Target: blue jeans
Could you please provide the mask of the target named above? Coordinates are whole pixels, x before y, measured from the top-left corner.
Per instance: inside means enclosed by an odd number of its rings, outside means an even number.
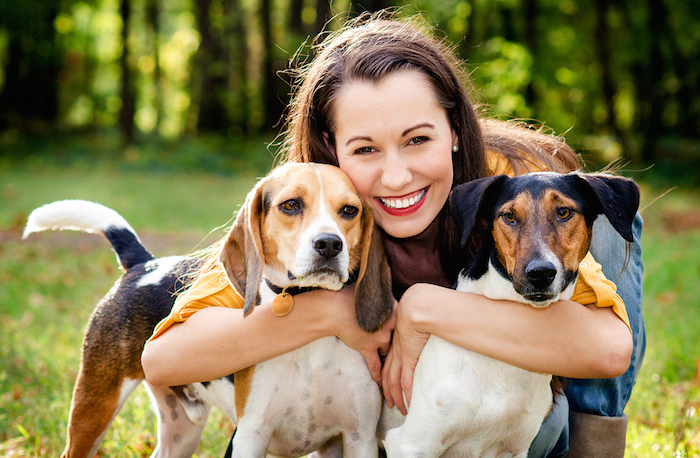
[[[600,264],[606,277],[617,285],[617,292],[624,301],[632,330],[634,347],[630,365],[626,373],[618,377],[610,379],[567,379],[565,390],[567,405],[571,410],[583,413],[606,416],[621,416],[629,399],[644,356],[646,340],[642,311],[642,278],[643,268],[641,238],[643,223],[641,216],[638,212],[633,223],[634,241],[627,252],[626,242],[612,227],[605,216],[600,215],[594,224],[591,253]],[[543,424],[528,453],[528,458],[553,457],[564,456],[568,448],[568,408],[564,416],[564,403],[559,400],[553,411]]]

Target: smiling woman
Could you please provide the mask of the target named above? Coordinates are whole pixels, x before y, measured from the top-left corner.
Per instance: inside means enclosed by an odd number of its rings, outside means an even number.
[[[348,84],[338,93],[334,111],[343,115],[336,116],[335,145],[328,145],[337,158],[339,165],[350,177],[359,193],[372,209],[376,222],[388,235],[398,238],[412,237],[421,233],[436,220],[446,201],[453,183],[453,173],[451,157],[452,147],[458,142],[444,111],[439,105],[430,85],[422,73],[414,70],[407,70],[389,75],[376,84],[360,81]]]
[[[481,241],[474,238],[461,243],[461,234],[448,208],[448,197],[454,186],[493,174],[548,170],[566,172],[578,167],[576,154],[563,141],[508,123],[480,119],[468,95],[468,82],[450,49],[416,24],[364,15],[322,41],[313,60],[302,69],[290,108],[283,162],[317,162],[339,166],[349,177],[361,197],[371,209],[390,263],[394,297],[399,301],[395,309],[396,328],[387,354],[392,322],[372,334],[364,331],[342,311],[352,309],[352,286],[323,294],[332,307],[319,306],[312,293],[301,293],[294,298],[301,301],[287,316],[289,332],[274,335],[274,346],[268,331],[274,321],[260,328],[260,334],[244,339],[238,331],[243,315],[233,310],[201,310],[180,326],[171,329],[144,350],[145,372],[160,384],[182,383],[184,373],[193,381],[199,374],[228,373],[255,364],[250,355],[276,355],[285,352],[278,342],[296,348],[329,331],[363,355],[375,380],[382,384],[386,403],[406,414],[404,399],[410,404],[414,368],[430,334],[464,348],[529,371],[579,378],[619,376],[629,367],[633,339],[625,322],[602,297],[615,297],[614,287],[599,271],[594,272],[595,282],[579,280],[594,302],[558,301],[543,314],[515,302],[499,301],[451,289],[465,260],[473,256]],[[569,443],[567,397],[561,393],[528,453],[530,457],[563,456]],[[613,389],[601,384],[572,395],[572,404],[583,413],[593,401],[585,395],[592,392],[596,400],[614,397]],[[615,433],[609,444],[615,451],[624,440],[626,423],[620,410],[597,412],[613,419],[603,427]],[[641,271],[633,269],[630,290],[641,287]],[[178,352],[163,342],[192,342],[196,345],[178,345]],[[641,252],[634,248],[632,265],[639,266]],[[383,370],[377,353],[386,354]],[[250,315],[256,322],[263,314],[258,312]],[[177,364],[184,359],[190,362],[185,368]],[[200,355],[208,355],[208,366]],[[618,456],[614,451],[603,456]]]

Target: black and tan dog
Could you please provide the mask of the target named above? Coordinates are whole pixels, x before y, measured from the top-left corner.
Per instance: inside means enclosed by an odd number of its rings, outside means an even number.
[[[195,453],[212,404],[221,408],[238,427],[233,446],[233,456],[264,457],[267,452],[280,456],[302,456],[330,444],[333,451],[341,441],[345,456],[364,457],[377,456],[376,426],[381,412],[381,396],[362,356],[344,345],[339,339],[330,336],[226,378],[179,387],[147,386],[153,397],[158,418],[158,444],[152,456],[188,457]],[[254,304],[275,298],[277,288],[313,287],[337,290],[356,276],[355,309],[360,327],[372,333],[390,318],[392,305],[390,273],[378,237],[373,237],[373,220],[348,178],[337,167],[315,164],[291,164],[277,168],[250,192],[219,252],[226,280],[245,298],[245,313],[254,313]],[[125,400],[145,378],[139,357],[156,324],[170,313],[177,292],[187,287],[187,274],[202,261],[186,257],[154,258],[142,245],[133,229],[114,210],[86,201],[58,201],[35,210],[30,216],[24,235],[48,229],[72,229],[104,234],[111,243],[125,272],[95,309],[85,333],[79,373],[74,389],[64,458],[93,457]]]
[[[557,300],[571,298],[577,279],[581,262],[589,250],[593,223],[599,214],[604,214],[616,230],[630,243],[633,239],[631,226],[639,204],[639,189],[633,181],[619,177],[596,174],[578,174],[533,173],[512,178],[503,175],[476,180],[456,187],[451,194],[450,203],[456,222],[462,229],[463,245],[475,236],[479,242],[475,253],[469,251],[456,285],[456,290],[483,295],[492,299],[517,301],[538,308],[546,307]],[[415,370],[412,402],[405,421],[396,408],[386,410],[382,417],[381,431],[388,458],[434,457],[526,457],[528,449],[552,405],[551,375],[530,372],[464,349],[432,335],[423,350]]]

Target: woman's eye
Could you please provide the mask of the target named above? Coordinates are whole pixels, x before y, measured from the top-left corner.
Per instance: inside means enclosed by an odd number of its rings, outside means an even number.
[[[290,199],[280,204],[280,209],[286,213],[294,213],[298,212],[301,208],[301,206],[298,200],[294,199]]]
[[[507,212],[503,214],[502,213],[502,217],[506,223],[511,224],[515,223],[516,219],[516,217],[514,213],[512,212]]]
[[[355,150],[354,153],[355,154],[363,155],[370,154],[374,151],[374,148],[370,147],[363,147]]]
[[[358,208],[354,206],[349,205],[345,205],[341,210],[341,216],[346,217],[353,217],[358,214]]]
[[[557,214],[558,216],[561,220],[565,220],[569,218],[570,217],[572,213],[570,209],[566,208],[561,208],[557,210]]]
[[[420,136],[412,138],[409,142],[409,144],[415,145],[423,143],[429,140],[429,138],[425,136]]]

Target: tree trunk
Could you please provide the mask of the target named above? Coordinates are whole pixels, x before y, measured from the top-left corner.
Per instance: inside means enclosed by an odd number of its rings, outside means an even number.
[[[530,79],[525,90],[525,102],[531,109],[535,110],[536,101],[536,93],[534,85],[534,77],[538,60],[539,52],[539,29],[538,25],[539,11],[538,0],[525,0],[524,8],[525,10],[525,25],[524,38],[525,44],[529,51],[532,58],[532,66],[530,72]]]
[[[598,59],[602,70],[601,81],[606,117],[607,131],[615,136],[621,144],[624,151],[628,151],[627,149],[625,135],[619,128],[616,121],[614,97],[615,97],[615,86],[612,75],[613,71],[611,67],[612,63],[610,51],[610,29],[608,25],[607,19],[609,8],[608,0],[595,0],[596,25],[595,28],[595,47]]]
[[[148,23],[150,26],[153,36],[153,46],[154,62],[155,66],[153,79],[155,88],[155,101],[156,115],[155,132],[159,132],[163,114],[162,97],[162,87],[160,63],[160,25],[159,21],[160,15],[160,0],[148,0],[146,13]]]
[[[122,32],[122,54],[120,58],[120,67],[122,72],[121,79],[121,96],[122,104],[119,119],[124,142],[128,144],[133,143],[134,137],[135,94],[132,73],[128,61],[128,47],[129,25],[131,13],[131,0],[122,0],[120,11],[123,23]]]
[[[290,20],[289,27],[290,33],[298,35],[303,35],[304,29],[302,18],[303,4],[303,0],[290,0]]]
[[[230,70],[230,80],[229,85],[233,98],[231,109],[231,119],[234,126],[238,127],[243,135],[247,135],[249,131],[250,110],[248,92],[249,83],[248,72],[248,64],[249,56],[247,44],[247,36],[245,24],[245,12],[239,0],[227,0],[225,4],[225,15],[228,23],[225,34],[229,36],[227,53],[226,54],[229,61],[227,66]]]
[[[264,120],[263,128],[267,130],[276,126],[282,115],[283,110],[282,103],[278,101],[273,78],[275,77],[276,71],[273,54],[273,44],[271,20],[271,0],[261,0],[260,5],[260,17],[262,25],[263,51],[263,65],[261,79],[262,102],[264,111]]]
[[[22,128],[28,127],[33,130],[42,130],[55,121],[58,113],[58,81],[61,58],[61,54],[57,47],[54,27],[54,23],[58,13],[58,4],[54,2],[44,2],[40,4],[30,3],[18,3],[12,17],[7,16],[1,21],[0,27],[7,32],[8,40],[6,55],[7,65],[4,69],[4,81],[0,95],[0,129],[12,125]],[[23,7],[32,11],[22,11]]]
[[[662,128],[663,128],[662,117],[664,102],[664,94],[662,78],[665,71],[664,60],[661,49],[666,20],[666,10],[662,0],[648,0],[650,22],[649,27],[651,36],[655,38],[650,41],[649,60],[649,67],[645,73],[649,76],[640,94],[645,108],[641,125],[643,138],[641,152],[642,158],[645,162],[650,163],[655,161],[655,146]]]
[[[202,39],[197,54],[197,71],[199,75],[197,131],[208,131],[212,132],[225,130],[228,125],[224,100],[226,88],[226,75],[220,36],[215,38],[212,34],[209,10],[212,0],[196,0],[197,25]]]

